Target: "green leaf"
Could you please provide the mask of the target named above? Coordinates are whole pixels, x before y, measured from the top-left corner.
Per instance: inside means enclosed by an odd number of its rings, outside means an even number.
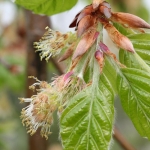
[[[150,34],[148,33],[142,33],[138,34],[133,34],[128,36],[129,39],[132,40],[146,41],[149,41],[150,39]],[[149,42],[149,44],[150,44],[150,43]]]
[[[140,57],[150,66],[150,34],[146,33],[142,34],[136,34],[128,36],[133,44],[134,48],[135,48],[135,50]]]
[[[46,1],[48,0],[32,0],[28,1],[24,0],[15,0],[15,3],[24,7],[27,9],[28,9],[34,12],[35,13],[40,14],[51,15],[55,14],[71,9],[77,2],[77,0],[50,0]]]
[[[143,59],[136,53],[134,53],[134,54],[127,51],[121,49],[119,53],[119,58],[120,62],[126,66],[126,67],[130,68],[134,68],[146,71],[150,73],[150,69],[149,67]]]
[[[102,75],[100,81],[100,86],[98,87],[92,86],[92,85],[88,87],[73,97],[70,101],[70,103],[64,111],[60,119],[60,123],[61,125],[60,130],[63,146],[64,144],[64,150],[107,150],[110,145],[112,133],[113,124],[114,116],[114,109],[113,105],[114,101],[114,96],[111,85],[107,79],[104,75]]]
[[[23,73],[16,75],[15,75],[10,72],[5,68],[3,67],[5,66],[0,65],[0,75],[1,73],[0,78],[0,88],[5,88],[5,87],[9,88],[8,87],[12,89],[14,91],[18,91],[19,93],[22,89],[23,91],[25,80],[25,74]]]
[[[114,61],[111,57],[107,56],[105,56],[105,65],[103,69],[103,72],[109,81],[113,88],[112,89],[114,93],[117,93],[116,81],[117,75],[116,69],[114,65]]]
[[[117,23],[113,23],[113,24],[120,33],[124,35],[128,35],[133,34],[133,32],[130,28],[126,28],[122,26],[122,25]]]
[[[149,139],[150,139],[150,95],[150,74],[145,71],[137,69],[129,68],[124,68],[123,70],[122,68],[122,73],[118,73],[117,81],[117,85],[118,91],[122,104],[123,107],[125,111],[128,115],[132,121],[135,127],[141,136],[146,137]]]

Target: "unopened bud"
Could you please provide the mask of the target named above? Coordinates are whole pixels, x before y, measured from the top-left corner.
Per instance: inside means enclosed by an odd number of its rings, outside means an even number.
[[[100,48],[103,52],[108,53],[109,52],[109,48],[102,42],[99,43]]]
[[[94,36],[94,39],[97,39],[100,33],[101,32],[96,32]]]
[[[103,57],[103,52],[99,50],[98,49],[95,53],[95,57],[98,61],[102,59]]]
[[[111,7],[109,3],[105,1],[101,3],[102,6],[106,6],[107,8],[111,9]]]
[[[98,62],[98,63],[100,67],[100,71],[101,73],[103,69],[104,61],[103,52],[99,50],[98,49],[95,53],[95,57]]]

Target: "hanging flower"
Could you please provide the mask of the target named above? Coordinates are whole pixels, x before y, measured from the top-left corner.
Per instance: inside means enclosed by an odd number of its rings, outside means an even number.
[[[40,126],[41,128],[41,135],[45,137],[46,138],[48,138],[48,134],[50,134],[50,127],[53,122],[53,112],[57,109],[59,104],[57,100],[58,95],[57,91],[55,91],[53,87],[49,84],[44,81],[39,81],[38,79],[38,82],[29,87],[35,90],[35,86],[39,85],[38,86],[41,88],[36,91],[38,91],[37,95],[34,95],[30,98],[20,98],[21,102],[29,102],[30,104],[26,107],[22,109],[21,115],[22,123],[27,127],[28,133],[30,133],[32,136]]]
[[[73,72],[68,72],[68,73],[55,78],[53,82],[51,83],[50,84],[44,81],[41,81],[34,77],[30,77],[30,78],[34,78],[37,82],[30,86],[30,89],[35,90],[36,88],[37,91],[37,95],[34,95],[30,98],[20,98],[21,103],[22,102],[26,102],[30,103],[27,107],[23,108],[21,114],[22,123],[27,127],[28,132],[32,135],[36,132],[39,127],[41,127],[41,135],[45,137],[47,140],[48,134],[52,133],[50,131],[51,124],[53,123],[53,113],[58,109],[60,114],[63,111],[66,106],[69,99],[73,96],[79,92],[84,88],[85,84],[82,79],[73,75]],[[37,90],[36,87],[38,86],[39,87]]]

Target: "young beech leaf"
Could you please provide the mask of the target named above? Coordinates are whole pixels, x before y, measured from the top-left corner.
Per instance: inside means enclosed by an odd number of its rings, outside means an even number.
[[[111,141],[113,125],[114,115],[114,96],[111,85],[107,79],[104,75],[102,75],[99,87],[93,87],[92,85],[88,87],[78,94],[73,97],[70,101],[70,103],[64,111],[60,119],[60,130],[62,141],[63,147],[64,145],[64,150],[108,150]]]
[[[20,5],[34,12],[35,13],[40,14],[51,15],[55,14],[71,9],[77,2],[77,0],[70,0],[72,1],[68,0],[32,0],[28,1],[24,0],[13,0],[16,4]]]
[[[122,34],[126,36],[134,32],[129,28],[126,28],[119,24],[114,22],[113,24],[115,28],[116,27],[117,30]]]
[[[120,50],[119,55],[120,62],[126,66],[126,67],[130,68],[134,68],[146,71],[150,73],[150,66],[149,68],[148,64],[146,64],[146,61],[141,58],[137,53],[132,54],[128,52],[123,51],[125,50]]]
[[[123,70],[122,68],[122,73],[118,73],[117,79],[117,83],[118,93],[120,97],[122,105],[125,111],[132,121],[135,127],[141,136],[146,137],[149,139],[150,139],[150,89],[150,74],[145,71],[137,69],[129,68],[124,68]]]
[[[150,56],[150,34],[146,33],[142,34],[136,34],[128,36],[133,44],[133,45],[135,49],[135,50],[142,59],[150,66],[150,58],[149,60]]]

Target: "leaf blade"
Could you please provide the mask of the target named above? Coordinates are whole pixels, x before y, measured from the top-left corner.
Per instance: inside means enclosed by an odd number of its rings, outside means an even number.
[[[111,140],[112,128],[113,124],[114,112],[113,102],[114,96],[113,91],[109,90],[110,86],[111,86],[109,82],[103,74],[101,78],[101,80],[104,82],[100,82],[100,87],[94,88],[91,86],[88,87],[77,95],[72,99],[69,105],[64,111],[62,115],[60,120],[61,122],[61,135],[64,147],[65,150],[75,149],[77,150],[84,149],[88,150],[92,149],[97,150],[101,149],[102,150],[107,150],[109,146]],[[103,94],[103,93],[107,89],[107,93]]]
[[[32,10],[34,13],[39,14],[52,15],[68,10],[72,8],[77,2],[77,0],[71,0],[73,1],[65,0],[49,0],[51,1],[43,0],[37,0],[39,1],[34,0],[30,0],[30,2],[28,2],[24,0],[15,0],[15,3],[24,7],[27,9]]]
[[[141,136],[146,137],[149,139],[150,139],[150,111],[149,113],[150,106],[149,102],[150,102],[149,96],[147,100],[147,97],[145,96],[150,95],[149,89],[150,87],[150,74],[145,71],[137,69],[126,68],[122,69],[122,74],[118,74],[117,83],[118,92],[121,100],[122,105],[125,111],[132,121],[135,127]],[[144,94],[143,92],[144,90]]]

